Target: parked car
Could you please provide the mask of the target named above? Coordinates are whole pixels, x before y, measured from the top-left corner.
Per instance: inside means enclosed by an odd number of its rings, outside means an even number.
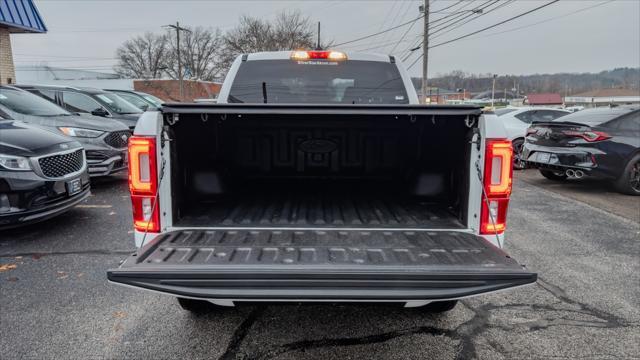
[[[0,230],[11,228],[51,218],[67,211],[87,197],[90,192],[89,179],[84,151],[81,144],[73,139],[23,122],[8,119],[6,114],[0,114]]]
[[[64,109],[29,92],[10,86],[0,86],[0,115],[40,126],[73,138],[82,144],[86,151],[89,175],[94,176],[105,176],[127,169],[127,159],[126,152],[128,139],[132,133],[127,126],[117,121],[91,116],[82,116],[70,113]]]
[[[16,85],[16,87],[26,90],[60,106],[72,113],[88,114],[96,116],[114,119],[122,122],[127,125],[130,129],[134,128],[142,111],[134,105],[125,100],[116,94],[99,89],[90,88],[46,85]]]
[[[564,180],[571,178],[595,177],[610,180],[620,192],[632,195],[640,195],[640,107],[618,107],[590,109],[580,111],[553,121],[545,122],[534,122],[528,132],[522,156],[530,166],[538,168],[543,176],[552,180]]]
[[[551,121],[560,117],[570,114],[571,112],[561,109],[553,108],[531,107],[506,107],[508,108],[497,109],[495,112],[505,127],[508,138],[513,142],[514,155],[513,159],[514,169],[524,169],[524,163],[522,160],[522,150],[527,130],[533,121]]]
[[[164,104],[160,112],[144,112],[129,144],[129,184],[132,202],[134,234],[139,251],[107,274],[111,282],[174,295],[183,308],[197,313],[213,304],[230,306],[237,302],[357,301],[398,303],[408,306],[426,306],[427,311],[451,311],[458,299],[535,283],[536,274],[524,268],[502,250],[512,178],[512,149],[503,126],[493,114],[484,116],[479,106],[420,106],[411,78],[400,61],[388,55],[326,51],[285,51],[241,55],[233,62],[216,103]]]
[[[142,92],[131,90],[107,89],[104,90],[116,94],[137,107],[143,111],[152,110],[156,110],[160,108],[164,101],[150,94]]]

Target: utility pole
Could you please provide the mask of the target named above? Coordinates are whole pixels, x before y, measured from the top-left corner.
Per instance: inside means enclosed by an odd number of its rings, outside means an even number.
[[[426,104],[428,72],[428,60],[429,38],[429,17],[430,11],[429,4],[429,0],[424,0],[424,5],[420,6],[420,10],[423,14],[424,25],[423,44],[423,66],[422,83],[422,87],[423,103]]]
[[[178,73],[179,83],[180,99],[183,103],[184,99],[184,95],[183,76],[182,65],[180,45],[180,32],[183,31],[187,32],[191,32],[189,29],[181,27],[178,21],[175,25],[166,25],[163,27],[175,29],[176,31],[177,58],[178,64]]]
[[[493,74],[492,91],[491,104],[491,108],[494,108],[495,89],[495,85],[497,74]]]

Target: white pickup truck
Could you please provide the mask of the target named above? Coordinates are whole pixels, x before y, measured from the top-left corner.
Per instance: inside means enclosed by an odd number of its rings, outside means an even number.
[[[432,311],[449,311],[459,299],[534,283],[537,275],[526,270],[502,250],[512,179],[512,147],[498,118],[473,106],[420,106],[408,73],[392,56],[330,51],[288,51],[241,55],[233,64],[222,87],[217,104],[165,104],[159,112],[147,112],[141,118],[129,143],[130,168],[129,177],[137,251],[107,275],[111,282],[176,296],[184,309],[198,312],[214,304],[230,306],[237,302],[395,302],[410,306],[423,306]]]

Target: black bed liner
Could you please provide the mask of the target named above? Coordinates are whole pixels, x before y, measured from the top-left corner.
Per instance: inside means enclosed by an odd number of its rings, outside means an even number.
[[[353,227],[400,228],[461,229],[465,228],[452,211],[448,211],[442,204],[426,201],[416,197],[403,196],[395,194],[381,194],[380,191],[355,192],[311,190],[304,191],[243,191],[231,196],[223,197],[215,201],[195,203],[185,208],[175,226],[188,227],[243,226],[252,227],[260,226],[281,227]]]
[[[400,231],[330,230],[219,229],[174,231],[159,236],[126,260],[120,268],[108,270],[109,281],[176,295],[201,298],[247,300],[256,299],[287,299],[422,300],[459,298],[536,282],[536,274],[527,271],[513,259],[484,239],[471,233],[450,231]]]

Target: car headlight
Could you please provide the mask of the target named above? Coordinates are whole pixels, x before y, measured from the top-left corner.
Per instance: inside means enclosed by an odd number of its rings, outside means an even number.
[[[28,159],[24,157],[8,155],[0,154],[0,169],[3,169],[15,171],[27,171],[32,170]]]
[[[66,135],[74,137],[95,138],[100,136],[105,133],[102,131],[88,129],[71,127],[70,127],[59,127],[59,130]]]

